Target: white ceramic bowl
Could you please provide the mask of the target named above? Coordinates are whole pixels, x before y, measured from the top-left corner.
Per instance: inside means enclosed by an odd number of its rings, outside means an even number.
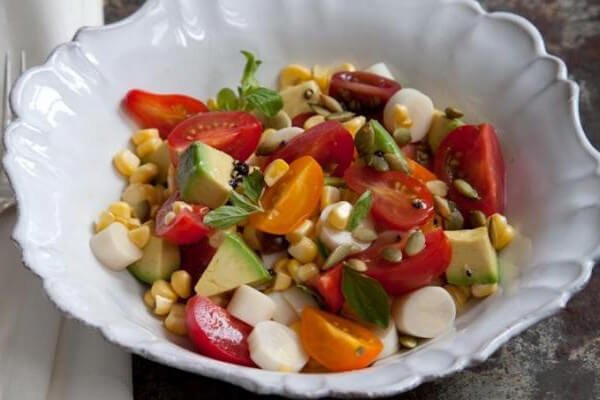
[[[599,158],[581,130],[578,113],[578,86],[569,80],[563,62],[546,54],[539,32],[523,18],[503,13],[486,14],[475,1],[391,0],[253,0],[149,0],[138,13],[118,24],[80,31],[74,41],[58,48],[43,66],[29,71],[20,79],[12,95],[12,105],[19,118],[6,133],[7,152],[4,162],[19,201],[19,221],[13,236],[22,248],[25,264],[43,279],[46,291],[60,309],[88,325],[100,329],[109,340],[146,357],[182,369],[229,381],[257,392],[301,396],[373,396],[394,394],[483,360],[514,335],[564,306],[569,297],[586,283],[599,250]],[[100,266],[89,250],[92,219],[121,193],[124,183],[111,166],[111,156],[126,145],[134,125],[119,112],[119,102],[128,89],[137,87],[154,91],[187,93],[205,99],[222,87],[236,85],[243,61],[238,50],[249,49],[265,60],[259,74],[263,81],[272,84],[279,68],[290,62],[330,64],[347,60],[362,66],[385,60],[404,86],[416,87],[431,95],[438,106],[457,105],[466,111],[469,121],[490,121],[498,128],[508,170],[508,216],[524,236],[504,257],[506,263],[518,264],[518,270],[505,267],[504,291],[476,305],[456,321],[456,330],[407,354],[397,355],[366,370],[334,374],[287,374],[244,368],[203,357],[176,343],[147,311],[141,300],[142,288],[128,273],[114,273]]]

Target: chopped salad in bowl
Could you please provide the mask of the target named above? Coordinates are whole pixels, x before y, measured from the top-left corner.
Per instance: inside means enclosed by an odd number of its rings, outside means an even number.
[[[224,88],[205,102],[187,96],[155,94],[136,89],[124,96],[123,109],[141,128],[131,136],[132,147],[115,154],[112,164],[128,182],[120,198],[99,214],[90,246],[98,261],[117,272],[126,269],[148,288],[141,300],[162,322],[172,334],[188,336],[199,354],[243,366],[286,372],[335,372],[364,368],[383,358],[447,332],[470,299],[493,295],[498,289],[499,274],[497,252],[509,244],[516,233],[504,216],[505,188],[504,160],[494,127],[489,124],[466,124],[458,107],[435,104],[419,89],[402,87],[383,62],[361,70],[349,63],[333,66],[286,65],[280,72],[278,91],[261,86],[254,75],[262,62],[243,50],[247,62],[238,88]]]

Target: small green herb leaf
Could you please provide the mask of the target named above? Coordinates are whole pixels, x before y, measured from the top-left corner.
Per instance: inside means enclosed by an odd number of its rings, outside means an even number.
[[[368,190],[359,197],[354,206],[350,215],[346,228],[349,231],[353,231],[362,221],[366,217],[370,211],[372,204],[373,200],[373,196],[371,191]]]
[[[232,191],[229,199],[232,205],[239,208],[246,210],[248,212],[258,212],[264,210],[260,206],[244,195],[243,195],[235,191]]]
[[[245,220],[252,212],[239,207],[226,205],[215,209],[206,214],[203,221],[205,225],[219,229],[223,229],[229,227]]]
[[[240,52],[246,57],[246,63],[241,80],[241,90],[244,95],[248,90],[260,86],[255,76],[259,66],[261,65],[262,61],[257,59],[253,54],[247,51],[243,50]]]
[[[260,171],[256,170],[250,174],[243,179],[242,186],[244,194],[247,198],[256,203],[258,202],[265,186],[263,174]]]
[[[256,110],[269,117],[274,117],[283,107],[283,102],[281,96],[276,91],[262,87],[255,87],[257,88],[252,88],[245,92],[244,99],[246,103],[246,110]]]
[[[375,324],[382,328],[388,327],[390,316],[390,308],[388,296],[382,287],[380,283],[373,279],[365,276],[348,267],[344,267],[342,282],[342,291],[345,299],[349,306],[360,318],[366,322]]]
[[[229,88],[223,88],[218,92],[217,97],[217,104],[220,110],[226,111],[230,111],[239,109],[239,100],[237,96],[233,90]]]

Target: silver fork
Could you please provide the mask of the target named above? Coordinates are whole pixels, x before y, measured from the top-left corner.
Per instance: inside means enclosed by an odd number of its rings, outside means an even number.
[[[11,71],[12,67],[10,55],[7,51],[5,54],[3,89],[2,124],[0,132],[3,136],[6,130],[13,117],[13,114],[10,105],[9,97],[13,83]],[[0,213],[15,205],[15,199],[4,171],[1,162],[0,165]],[[26,70],[26,53],[22,50],[20,54],[19,76]],[[3,144],[3,140],[0,140],[0,160],[4,152]]]

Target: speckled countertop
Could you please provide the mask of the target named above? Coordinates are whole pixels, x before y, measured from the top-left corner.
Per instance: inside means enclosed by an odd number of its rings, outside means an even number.
[[[476,400],[517,399],[564,400],[600,399],[600,269],[597,268],[585,290],[571,300],[565,310],[529,329],[503,346],[485,363],[447,378],[424,384],[410,392],[394,397],[399,400],[412,399]],[[600,103],[600,0],[481,0],[482,6],[491,11],[511,11],[528,18],[543,34],[549,52],[565,60],[571,76],[581,87],[580,109],[585,130],[596,147],[600,149],[600,116],[595,114]],[[233,386],[170,368],[133,356],[133,381],[135,398],[140,400],[155,399],[250,399],[259,397]],[[113,22],[135,11],[145,0],[106,0],[106,22]]]

